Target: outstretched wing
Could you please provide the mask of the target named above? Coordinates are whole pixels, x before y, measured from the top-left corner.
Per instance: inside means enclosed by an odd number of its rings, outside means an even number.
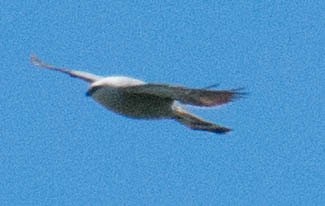
[[[61,68],[54,66],[48,64],[39,59],[37,56],[33,55],[31,55],[30,59],[32,64],[41,68],[56,71],[70,75],[72,77],[81,79],[89,83],[91,83],[99,80],[103,78],[103,77],[86,72],[68,69],[66,68]]]
[[[176,100],[182,103],[187,104],[199,106],[215,106],[224,104],[232,101],[235,99],[240,97],[244,95],[244,93],[240,91],[243,89],[221,90],[197,89],[188,88],[179,86],[174,86],[163,84],[143,84],[145,85],[140,85],[122,88],[120,88],[124,90],[123,91],[132,93],[137,94],[148,94],[158,96],[164,98],[168,98]]]

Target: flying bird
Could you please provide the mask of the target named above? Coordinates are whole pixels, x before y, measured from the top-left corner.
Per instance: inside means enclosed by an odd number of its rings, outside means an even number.
[[[41,68],[57,71],[85,81],[90,84],[89,88],[86,94],[105,107],[110,110],[117,113],[128,117],[140,119],[172,119],[194,130],[202,130],[222,134],[231,131],[231,129],[205,120],[191,113],[184,108],[183,104],[205,107],[210,107],[225,104],[245,94],[241,90],[243,89],[219,90],[213,90],[209,87],[202,89],[197,89],[180,86],[175,86],[167,84],[163,84],[147,83],[141,80],[124,76],[113,76],[105,77],[96,75],[86,72],[73,70],[65,68],[61,68],[47,64],[32,54],[31,59],[32,64]]]

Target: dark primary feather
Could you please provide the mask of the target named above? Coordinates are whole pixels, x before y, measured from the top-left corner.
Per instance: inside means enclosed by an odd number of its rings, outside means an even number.
[[[189,104],[199,106],[215,106],[224,104],[229,102],[244,95],[245,93],[240,91],[243,89],[221,90],[197,89],[188,88],[179,86],[174,86],[163,84],[145,84],[143,85],[133,86],[131,87],[121,88],[123,91],[138,94],[144,93],[159,96],[165,98],[170,98],[178,101],[185,104]]]
[[[194,130],[199,130],[208,131],[220,134],[224,134],[232,130],[229,128],[224,127],[205,120],[180,108],[177,108],[174,110],[175,114],[175,119],[179,122],[189,127]]]

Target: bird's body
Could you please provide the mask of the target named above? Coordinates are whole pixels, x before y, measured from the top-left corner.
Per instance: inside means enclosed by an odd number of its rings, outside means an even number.
[[[34,65],[44,68],[61,72],[83,80],[91,84],[86,94],[108,109],[115,112],[128,117],[140,119],[173,119],[195,130],[203,130],[218,133],[225,133],[231,130],[231,129],[217,125],[213,123],[204,120],[186,111],[179,103],[189,104],[199,106],[214,106],[223,104],[233,100],[234,98],[239,97],[242,93],[237,90],[219,90],[197,89],[192,89],[183,87],[164,84],[156,84],[146,83],[141,80],[123,76],[104,77],[85,72],[59,68],[46,64],[34,56],[30,58]]]
[[[173,100],[167,98],[163,98],[147,94],[134,94],[127,91],[127,88],[119,87],[101,87],[94,90],[90,89],[88,93],[87,94],[91,96],[98,102],[104,106],[108,109],[120,114],[133,118],[149,119],[153,119],[170,118],[172,115],[172,106],[174,102]]]

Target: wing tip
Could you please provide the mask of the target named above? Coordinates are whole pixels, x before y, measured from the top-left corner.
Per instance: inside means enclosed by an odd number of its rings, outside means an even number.
[[[225,90],[207,90],[213,94],[210,97],[206,96],[200,98],[200,106],[210,107],[217,106],[229,103],[234,101],[238,99],[245,98],[249,93],[243,90],[246,90],[243,88],[235,88],[237,89]]]
[[[39,66],[39,68],[42,64],[42,61],[37,57],[38,56],[32,53],[31,55],[30,53],[30,60],[31,64],[36,65],[34,66]]]
[[[236,97],[239,98],[243,98],[248,95],[249,95],[249,92],[245,91],[246,89],[243,87],[239,87],[241,88],[231,89],[230,92],[234,95],[235,99]]]
[[[210,132],[214,132],[214,133],[223,135],[228,133],[232,131],[233,131],[233,129],[225,127],[219,127],[215,129]]]

